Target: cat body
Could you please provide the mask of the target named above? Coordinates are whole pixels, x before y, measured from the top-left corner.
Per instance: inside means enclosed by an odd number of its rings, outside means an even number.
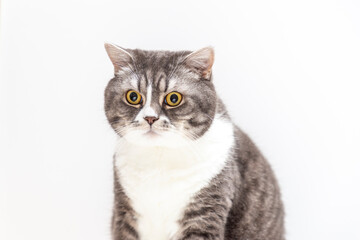
[[[193,196],[202,189],[208,185],[211,180],[224,168],[227,159],[233,145],[233,133],[232,124],[216,116],[212,127],[207,131],[206,135],[191,146],[187,146],[177,149],[171,149],[159,147],[139,147],[136,145],[130,145],[120,140],[118,149],[126,149],[117,151],[115,159],[116,168],[119,174],[120,181],[126,193],[132,201],[132,205],[134,209],[138,214],[138,230],[143,240],[150,239],[168,240],[175,236],[179,228],[178,222]],[[143,161],[147,161],[144,167]],[[183,163],[179,166],[179,162]]]
[[[194,52],[181,52],[147,51],[123,49],[114,45],[106,44],[106,48],[115,69],[115,76],[110,82],[105,92],[105,111],[110,124],[119,136],[114,158],[114,190],[115,196],[112,225],[112,235],[114,240],[181,240],[190,239],[253,240],[258,239],[283,240],[283,211],[278,187],[270,167],[251,140],[233,124],[223,104],[216,94],[212,81],[211,72],[213,61],[213,51],[210,47]]]

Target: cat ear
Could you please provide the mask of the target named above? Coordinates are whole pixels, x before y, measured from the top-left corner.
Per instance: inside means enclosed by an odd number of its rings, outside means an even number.
[[[115,73],[119,72],[120,71],[124,68],[129,66],[132,63],[133,59],[132,55],[129,52],[122,48],[116,45],[109,43],[105,43],[104,45],[108,55],[114,66]]]
[[[204,79],[210,80],[211,74],[212,66],[214,62],[214,49],[211,47],[206,47],[196,51],[195,51],[186,56],[185,61],[186,65],[187,65],[192,68],[199,72]]]

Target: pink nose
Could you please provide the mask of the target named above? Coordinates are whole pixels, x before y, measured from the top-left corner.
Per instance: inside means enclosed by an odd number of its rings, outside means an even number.
[[[151,116],[148,116],[143,118],[148,122],[150,126],[157,120],[159,119],[159,118]]]

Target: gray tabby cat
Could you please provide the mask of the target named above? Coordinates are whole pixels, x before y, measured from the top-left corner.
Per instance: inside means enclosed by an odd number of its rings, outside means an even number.
[[[115,76],[110,81],[105,91],[105,110],[108,121],[119,137],[114,159],[114,189],[115,197],[112,224],[112,235],[114,240],[224,240],[284,240],[283,209],[278,186],[270,166],[250,139],[237,127],[233,124],[222,102],[217,95],[213,85],[211,71],[214,60],[214,50],[209,47],[193,52],[147,51],[126,49],[110,44],[104,45],[114,66]]]

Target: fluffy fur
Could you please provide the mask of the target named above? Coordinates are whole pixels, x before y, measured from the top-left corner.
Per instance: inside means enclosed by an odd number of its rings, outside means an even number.
[[[259,151],[249,138],[233,124],[223,104],[215,92],[211,72],[214,56],[212,48],[206,48],[193,52],[185,51],[179,52],[131,50],[108,44],[106,49],[114,65],[115,76],[109,83],[105,92],[105,111],[109,122],[119,137],[114,159],[114,190],[115,194],[112,233],[114,240],[183,240],[187,239],[246,240],[283,240],[283,210],[278,185],[270,167]],[[184,98],[178,106],[170,107],[164,100],[166,95],[174,91],[181,93]],[[125,97],[128,90],[137,91],[143,100],[137,105],[129,104]],[[158,119],[151,124],[144,117],[152,117]]]
[[[209,183],[224,167],[234,143],[232,124],[225,119],[220,118],[216,116],[210,129],[205,133],[203,137],[180,148],[154,147],[139,146],[120,139],[118,145],[115,157],[116,169],[125,192],[131,200],[133,209],[137,214],[137,227],[140,239],[149,240],[155,239],[160,240],[168,240],[175,236],[179,229],[179,221],[191,199],[198,192],[209,184]]]

